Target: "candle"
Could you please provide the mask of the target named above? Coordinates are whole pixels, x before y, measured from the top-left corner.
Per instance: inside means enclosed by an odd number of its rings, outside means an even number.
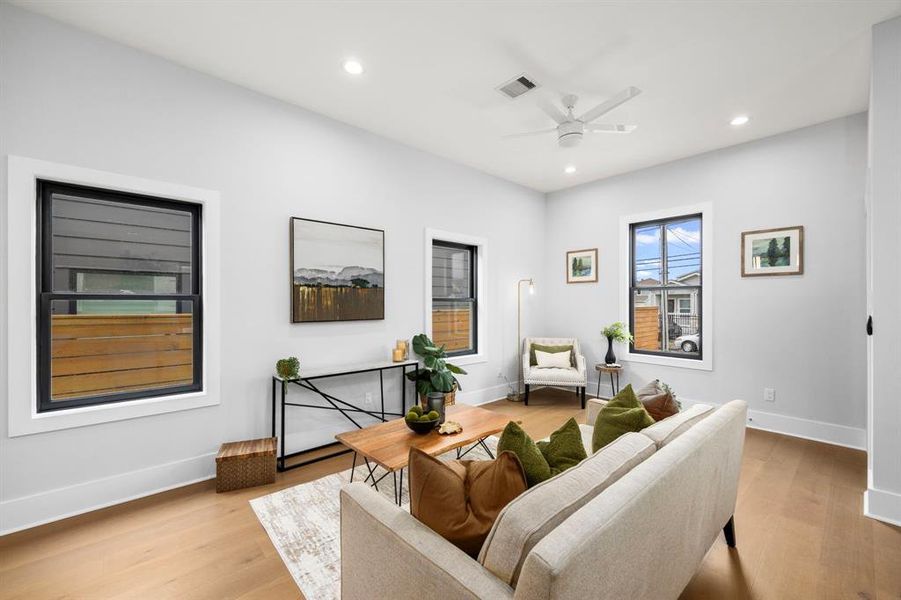
[[[408,356],[408,340],[396,340],[396,350],[401,351],[401,356],[402,356],[401,360],[405,360]]]
[[[392,353],[393,361],[396,362],[402,362],[404,359],[404,351],[401,349],[394,349]]]

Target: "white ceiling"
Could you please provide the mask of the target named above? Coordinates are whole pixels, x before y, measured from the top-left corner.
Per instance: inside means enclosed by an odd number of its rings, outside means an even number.
[[[710,2],[468,2],[110,1],[14,0],[18,5],[210,74],[541,191],[551,191],[866,110],[869,81],[870,25],[901,13],[901,0]],[[558,148],[554,135],[503,141],[501,135],[555,125],[534,105],[539,94],[557,98],[566,91],[580,95],[579,113],[631,84],[645,93],[597,121],[639,125],[631,135],[588,134],[580,147]],[[494,87],[525,72],[544,86],[512,101],[501,96]],[[350,76],[340,68],[345,57],[358,57],[367,71],[359,77]],[[751,122],[740,129],[727,123],[740,112],[750,114]],[[578,173],[564,175],[566,164],[575,164]]]

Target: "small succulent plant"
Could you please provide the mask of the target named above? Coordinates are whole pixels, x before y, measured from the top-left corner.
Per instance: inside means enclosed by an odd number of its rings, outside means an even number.
[[[277,374],[284,379],[295,379],[298,377],[300,364],[296,356],[277,360],[276,367]]]

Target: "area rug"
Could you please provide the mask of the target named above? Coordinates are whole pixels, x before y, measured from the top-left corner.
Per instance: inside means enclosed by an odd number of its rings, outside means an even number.
[[[306,600],[328,600],[340,598],[340,489],[350,481],[351,469],[251,500],[250,504]],[[389,473],[378,485],[378,493],[394,503],[394,490],[392,477]],[[467,453],[465,459],[490,459],[480,446]],[[354,474],[354,481],[363,481],[368,474],[366,466],[358,464]],[[402,508],[409,510],[407,474],[405,470],[403,487]],[[491,437],[484,441],[494,454],[498,439]],[[455,451],[440,456],[443,460],[455,459]],[[382,468],[376,467],[376,480],[386,473]]]

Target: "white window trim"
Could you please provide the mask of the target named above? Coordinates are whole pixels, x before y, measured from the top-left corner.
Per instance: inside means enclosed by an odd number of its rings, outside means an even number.
[[[452,357],[452,363],[459,365],[467,365],[487,362],[487,353],[486,316],[485,309],[487,297],[485,284],[487,264],[487,239],[470,235],[427,228],[425,232],[424,307],[424,321],[423,330],[431,339],[432,333],[431,313],[432,301],[432,248],[434,240],[458,243],[477,247],[476,257],[477,263],[476,279],[477,293],[477,327],[478,353],[470,354]]]
[[[645,213],[623,216],[620,219],[620,320],[624,323],[629,323],[629,306],[631,259],[631,247],[630,224],[696,214],[702,214],[702,281],[701,304],[703,314],[699,314],[702,324],[702,338],[703,358],[699,360],[632,353],[626,344],[621,356],[624,361],[709,371],[713,370],[713,333],[714,329],[713,278],[713,220],[714,216],[712,202],[669,208]]]
[[[220,395],[219,216],[219,192],[27,158],[9,156],[7,162],[6,245],[3,249],[7,275],[6,306],[8,397],[8,436],[13,437],[191,409],[219,404]],[[203,315],[203,390],[196,392],[37,413],[36,300],[36,182],[38,178],[173,199],[202,204]]]

